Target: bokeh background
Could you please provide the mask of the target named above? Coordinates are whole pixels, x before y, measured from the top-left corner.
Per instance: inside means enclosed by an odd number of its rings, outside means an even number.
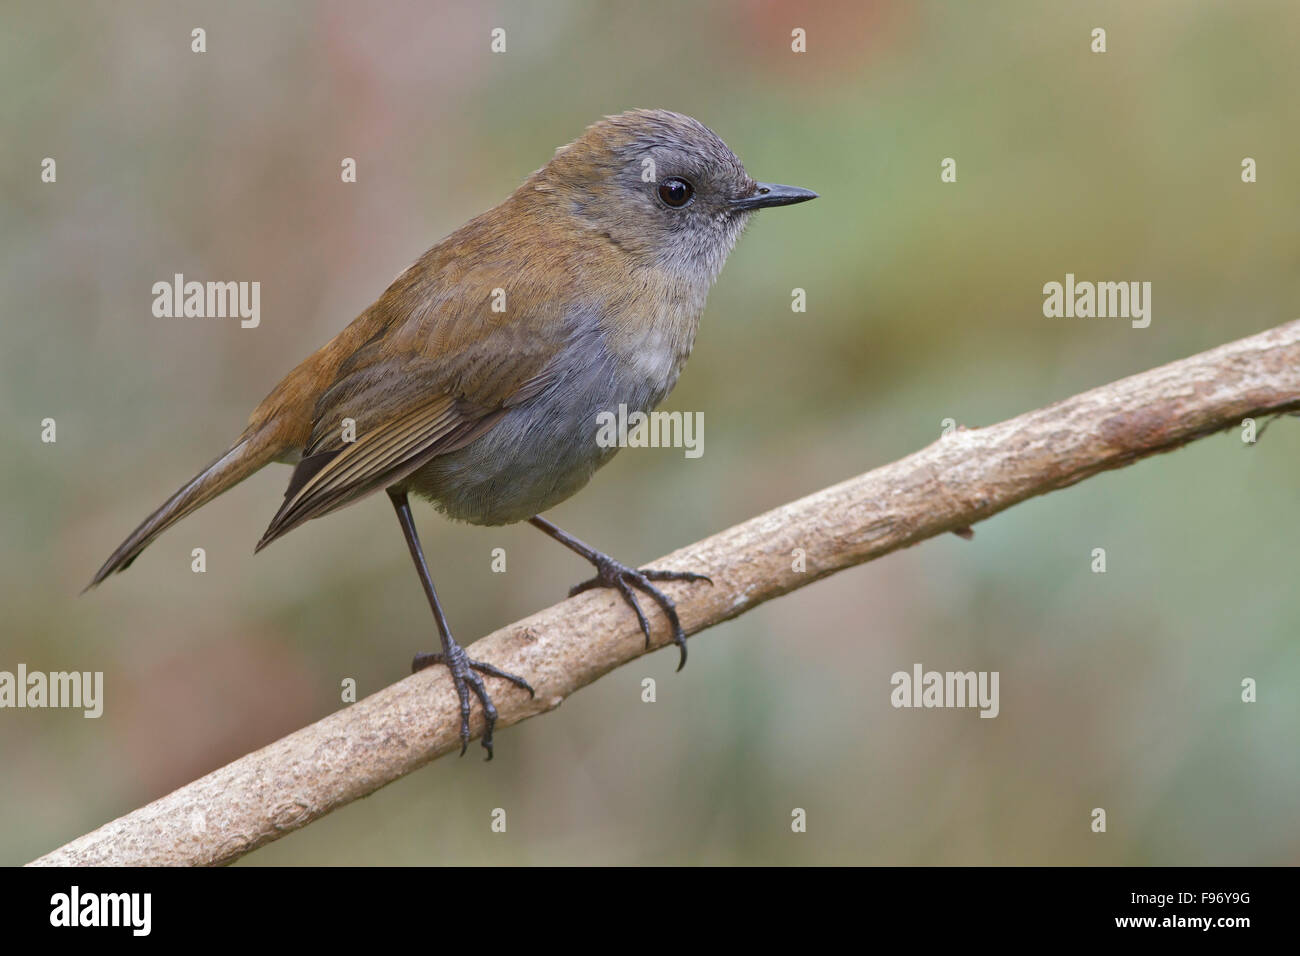
[[[98,721],[67,711],[0,711],[0,863],[22,863],[336,709],[344,676],[368,694],[405,675],[412,652],[434,646],[433,625],[387,502],[374,498],[296,532],[255,558],[251,549],[279,502],[289,470],[269,468],[167,533],[125,574],[78,598],[92,571],[137,522],[223,447],[281,375],[346,324],[431,243],[500,199],[599,116],[643,105],[683,110],[716,129],[756,177],[817,188],[817,203],[757,216],[714,289],[692,360],[665,408],[705,412],[705,456],[628,449],[552,516],[567,530],[636,563],[933,442],[944,418],[981,426],[1294,318],[1299,312],[1300,7],[1288,2],[998,3],[923,2],[391,3],[6,3],[0,35],[1,324],[0,669],[104,670],[106,711]],[[611,674],[542,718],[500,733],[497,761],[445,759],[245,858],[244,864],[507,863],[1286,864],[1300,859],[1300,589],[1296,589],[1300,420],[1281,419],[1252,448],[1230,433],[1024,504],[980,526],[971,544],[949,535],[801,590],[692,640],[690,667],[663,651]],[[558,600],[589,569],[532,529],[455,527],[424,507],[417,520],[455,631],[467,641]],[[891,709],[889,675],[912,666],[1001,672],[1001,715]],[[150,285],[179,271],[191,278],[262,282],[262,324],[152,317]],[[1043,318],[1041,286],[1070,272],[1082,279],[1152,281],[1154,322]],[[342,157],[358,159],[359,183],[340,183]],[[1090,833],[1091,808],[1107,808],[1109,832]],[[1259,680],[1259,702],[1240,702],[1241,678]],[[1108,30],[1108,53],[1090,53],[1090,30]],[[489,572],[494,547],[507,548],[509,573]],[[489,831],[492,808],[508,809],[508,833]],[[507,53],[489,52],[491,28],[507,29]],[[958,183],[939,182],[942,158],[957,159]],[[1108,549],[1108,573],[1090,572],[1092,548]],[[808,313],[791,313],[791,288],[807,289]],[[189,52],[193,27],[206,28],[208,53]],[[190,572],[194,546],[207,548],[208,573]],[[43,157],[57,159],[57,184],[39,181]],[[1258,183],[1240,182],[1244,156],[1258,160]],[[808,833],[791,833],[793,807],[808,810]],[[44,417],[57,419],[57,444],[38,440]],[[792,28],[807,30],[808,53],[790,52]],[[658,702],[640,702],[644,677],[657,678]]]

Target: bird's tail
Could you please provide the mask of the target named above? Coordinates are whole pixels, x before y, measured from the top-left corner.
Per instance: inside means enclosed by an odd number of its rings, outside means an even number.
[[[85,590],[93,588],[112,574],[126,569],[152,541],[173,524],[252,474],[273,460],[284,450],[271,429],[249,430],[234,445],[181,488],[138,526],[104,563]]]

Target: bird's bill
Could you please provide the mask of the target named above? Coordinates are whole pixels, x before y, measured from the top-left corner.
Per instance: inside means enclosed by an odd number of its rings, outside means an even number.
[[[747,210],[795,204],[818,198],[818,193],[799,187],[766,183],[757,183],[755,191],[751,195],[732,200],[731,208],[738,210]]]

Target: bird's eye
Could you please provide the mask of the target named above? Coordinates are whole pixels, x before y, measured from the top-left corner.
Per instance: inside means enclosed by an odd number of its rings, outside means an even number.
[[[659,198],[668,206],[672,208],[680,208],[686,205],[691,199],[694,193],[694,188],[685,180],[678,178],[667,178],[658,187]]]

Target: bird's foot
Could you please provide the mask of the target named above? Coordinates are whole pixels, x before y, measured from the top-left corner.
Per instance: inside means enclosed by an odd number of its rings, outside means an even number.
[[[504,671],[488,663],[471,659],[460,645],[449,640],[449,651],[442,653],[418,653],[413,660],[412,673],[437,664],[445,664],[451,674],[459,699],[461,719],[460,727],[461,755],[465,754],[470,738],[471,690],[481,703],[485,717],[485,728],[482,738],[482,745],[487,751],[487,761],[493,758],[493,732],[498,713],[479,673],[502,678],[529,692],[530,696],[536,696],[533,688],[522,678]]]
[[[712,584],[711,578],[702,574],[652,569],[638,569],[627,566],[606,555],[599,554],[590,559],[596,568],[596,576],[573,587],[570,591],[570,596],[599,587],[615,588],[636,614],[648,648],[651,640],[650,625],[645,614],[640,606],[633,587],[648,595],[662,608],[672,627],[674,642],[680,650],[679,672],[684,666],[687,655],[686,638],[673,600],[650,582],[657,581],[706,581]]]

